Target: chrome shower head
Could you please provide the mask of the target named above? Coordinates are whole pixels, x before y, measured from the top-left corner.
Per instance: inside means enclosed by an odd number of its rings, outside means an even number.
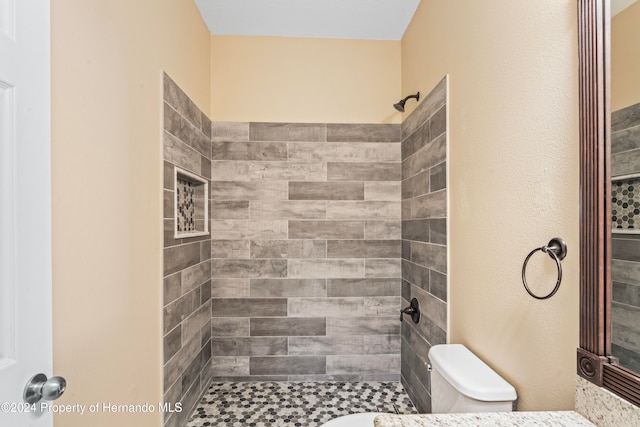
[[[405,104],[408,99],[415,98],[417,102],[418,101],[419,101],[420,92],[418,92],[414,95],[410,95],[404,98],[397,103],[393,105],[396,110],[400,112],[404,112],[405,110]]]

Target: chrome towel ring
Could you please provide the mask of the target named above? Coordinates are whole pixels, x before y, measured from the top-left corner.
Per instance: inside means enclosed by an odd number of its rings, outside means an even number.
[[[527,292],[534,298],[541,300],[547,299],[553,296],[558,290],[560,286],[562,278],[562,267],[560,261],[566,257],[567,251],[566,242],[561,238],[556,237],[549,241],[548,245],[535,249],[528,254],[524,261],[522,269],[522,281]],[[548,254],[556,262],[558,273],[557,281],[553,290],[548,294],[544,296],[539,296],[535,294],[530,290],[526,280],[526,268],[529,260],[533,254],[538,251],[540,251]]]

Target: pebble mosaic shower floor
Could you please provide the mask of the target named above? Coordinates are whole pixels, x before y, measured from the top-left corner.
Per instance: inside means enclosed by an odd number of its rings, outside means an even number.
[[[219,427],[241,427],[245,426],[266,427],[293,426],[317,427],[334,418],[345,415],[364,412],[381,412],[405,414],[417,413],[406,392],[399,382],[226,382],[217,382],[212,384],[201,400],[186,427],[214,426]]]

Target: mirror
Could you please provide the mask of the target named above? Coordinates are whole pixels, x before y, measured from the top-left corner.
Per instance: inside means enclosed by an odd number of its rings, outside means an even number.
[[[577,373],[582,377],[613,392],[640,407],[640,364],[637,359],[640,352],[640,282],[639,237],[634,230],[640,221],[635,212],[639,189],[635,180],[640,174],[640,155],[634,122],[640,124],[640,110],[638,92],[638,56],[618,54],[634,46],[637,52],[640,36],[624,35],[618,22],[639,7],[636,0],[613,0],[611,10],[609,0],[578,0],[580,127],[580,191],[581,201],[580,236],[580,346],[577,350]],[[631,76],[629,85],[618,78],[627,71]],[[640,27],[640,21],[634,20],[633,31]],[[618,57],[629,61],[620,66]],[[611,53],[615,49],[615,59],[610,63]],[[621,42],[625,50],[617,48]],[[628,210],[631,202],[635,210]],[[610,37],[616,37],[613,46]]]
[[[611,5],[611,130],[611,204],[612,208],[611,265],[612,294],[611,305],[611,354],[622,367],[640,374],[640,0],[612,0]]]

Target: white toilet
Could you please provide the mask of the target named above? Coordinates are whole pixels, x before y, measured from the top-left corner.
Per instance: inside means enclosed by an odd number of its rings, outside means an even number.
[[[492,412],[512,412],[513,404],[517,397],[514,387],[506,381],[463,345],[459,344],[449,344],[447,345],[436,345],[431,348],[428,355],[432,366],[431,379],[432,413]]]
[[[515,389],[507,382],[463,345],[459,344],[445,344],[433,346],[430,350],[428,356],[432,366],[431,379],[431,393],[432,413],[492,412],[507,412],[512,410],[513,404],[517,397]],[[364,414],[354,414],[340,417],[325,423],[320,427],[373,427],[375,417],[384,414],[378,413],[366,413]]]

